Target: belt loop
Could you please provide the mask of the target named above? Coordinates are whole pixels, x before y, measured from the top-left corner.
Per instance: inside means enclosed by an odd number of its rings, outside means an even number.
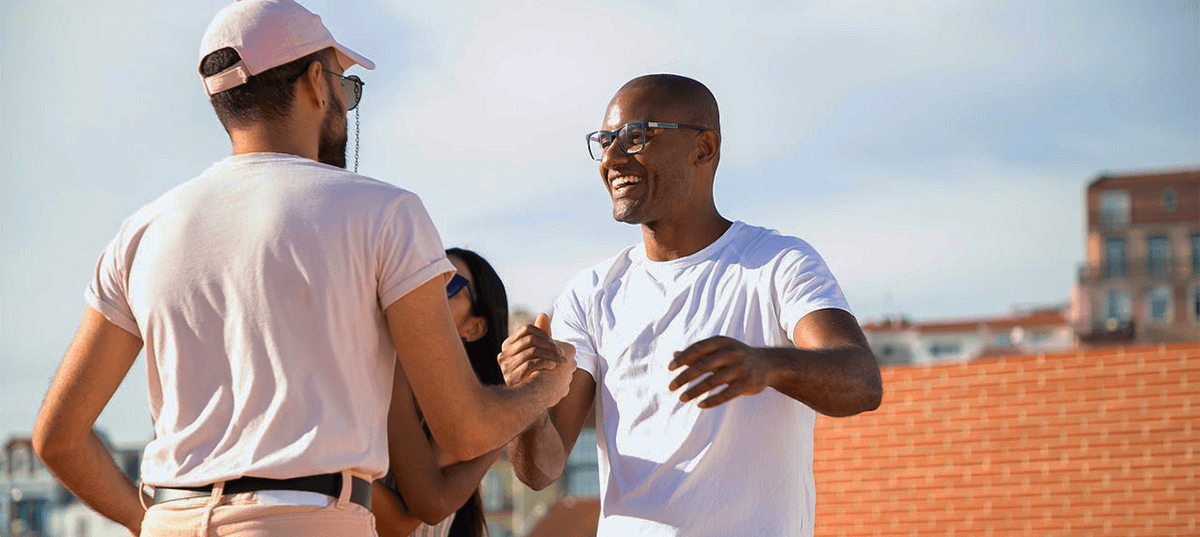
[[[199,530],[198,537],[208,537],[211,517],[214,509],[220,501],[222,497],[225,484],[225,480],[213,484],[211,496],[205,507]]]
[[[349,503],[350,498],[353,488],[352,476],[350,470],[343,470],[341,473],[342,483],[341,490],[338,498],[336,504],[337,509],[341,510],[346,508]]]

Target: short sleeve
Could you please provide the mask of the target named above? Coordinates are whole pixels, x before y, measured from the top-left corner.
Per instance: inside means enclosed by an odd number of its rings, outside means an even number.
[[[576,350],[576,360],[578,369],[588,372],[595,380],[599,380],[599,358],[595,343],[586,328],[587,324],[583,308],[578,299],[574,289],[569,287],[555,302],[551,327],[551,334],[554,339],[572,344]]]
[[[774,281],[780,306],[780,320],[790,340],[797,323],[806,315],[816,310],[834,308],[850,312],[850,308],[838,283],[820,255],[804,241],[796,239],[796,243],[782,253],[780,263],[776,271]]]
[[[380,304],[385,309],[401,297],[434,278],[455,270],[445,254],[441,239],[431,219],[419,198],[411,192],[406,192],[397,199],[383,216],[375,248],[378,265],[377,275]]]
[[[134,249],[128,242],[127,223],[118,234],[103,250],[97,262],[91,282],[85,292],[85,302],[111,322],[126,331],[140,338],[141,334],[130,305],[128,293],[128,272]]]

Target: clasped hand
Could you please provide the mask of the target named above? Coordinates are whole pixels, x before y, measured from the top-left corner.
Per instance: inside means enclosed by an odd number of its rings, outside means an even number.
[[[574,358],[575,352],[574,346],[568,343],[555,340],[551,337],[549,319],[545,314],[540,314],[533,324],[527,324],[515,329],[504,342],[497,358],[507,385],[514,386],[526,381],[539,371],[551,371],[561,367],[565,371],[568,385],[576,367]]]

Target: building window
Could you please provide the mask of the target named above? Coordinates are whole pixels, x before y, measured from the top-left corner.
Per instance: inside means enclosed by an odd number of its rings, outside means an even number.
[[[1150,318],[1156,321],[1170,321],[1172,316],[1172,290],[1171,286],[1162,285],[1153,287],[1147,294]]]
[[[1130,210],[1130,200],[1128,191],[1107,191],[1100,194],[1100,201],[1102,220],[1103,224],[1125,224],[1129,222]]]
[[[1177,208],[1177,198],[1175,190],[1169,186],[1164,188],[1162,195],[1162,204],[1164,209],[1168,212],[1174,212]]]
[[[29,455],[27,451],[24,447],[18,447],[13,454],[12,469],[12,475],[23,475],[29,473]]]
[[[1192,270],[1193,274],[1200,274],[1200,232],[1197,232],[1190,235]]]
[[[1124,277],[1126,273],[1126,256],[1125,239],[1122,237],[1108,237],[1105,243],[1105,265],[1107,277]]]
[[[481,497],[484,510],[488,512],[494,512],[508,510],[512,508],[512,500],[502,478],[490,470],[484,477],[481,488]]]
[[[598,455],[596,445],[596,431],[592,428],[584,428],[580,433],[575,445],[568,457],[564,471],[564,487],[566,495],[575,496],[599,496]]]
[[[1200,321],[1200,283],[1192,286],[1191,301],[1191,308],[1194,321]]]
[[[488,537],[512,537],[513,534],[506,528],[498,522],[487,522],[487,531],[486,533]]]
[[[1129,320],[1130,316],[1130,302],[1128,294],[1119,290],[1108,290],[1106,296],[1104,318],[1110,320],[1121,322]]]
[[[1169,241],[1166,235],[1154,235],[1147,238],[1148,250],[1147,264],[1150,276],[1162,276],[1169,273],[1170,256],[1169,251]]]
[[[961,353],[962,349],[960,344],[956,342],[941,342],[932,344],[929,348],[930,355],[936,359],[949,359]]]

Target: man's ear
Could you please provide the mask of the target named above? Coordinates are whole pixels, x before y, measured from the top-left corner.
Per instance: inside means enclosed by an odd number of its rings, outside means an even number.
[[[715,162],[719,155],[720,145],[721,141],[719,136],[715,131],[709,130],[701,132],[697,137],[698,151],[695,164],[700,166],[704,166]]]
[[[474,342],[486,335],[488,331],[487,320],[483,317],[471,315],[468,319],[464,330],[463,339],[467,342]]]
[[[324,76],[324,69],[322,64],[318,61],[312,61],[304,75],[300,79],[301,83],[296,97],[305,99],[315,107],[322,108],[329,104],[329,97],[327,93],[326,85],[321,80]]]

